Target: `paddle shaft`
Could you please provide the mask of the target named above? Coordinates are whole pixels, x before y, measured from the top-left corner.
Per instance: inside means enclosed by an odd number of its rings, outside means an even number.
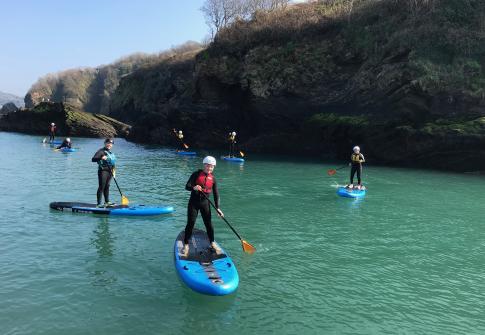
[[[240,235],[237,232],[225,218],[226,217],[222,216],[221,217],[224,221],[234,233],[239,239],[240,240],[242,241],[242,239]],[[210,204],[216,211],[218,210],[216,206],[214,204],[204,192],[199,192],[202,193],[204,197],[208,200]]]
[[[111,176],[113,177],[113,181],[114,180],[118,190],[121,196],[124,196],[121,190],[113,173],[112,167],[109,164],[108,166]]]

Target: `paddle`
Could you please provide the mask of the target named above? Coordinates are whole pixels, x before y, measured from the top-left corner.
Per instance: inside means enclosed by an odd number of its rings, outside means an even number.
[[[42,142],[42,143],[46,143],[47,139],[46,137],[45,137]]]
[[[115,177],[111,166],[109,164],[108,167],[112,176],[114,180],[118,190],[121,196],[121,204],[124,205],[129,205],[129,201],[127,197],[123,194],[119,186]]]
[[[347,165],[334,169],[331,169],[327,171],[327,174],[330,176],[334,175],[338,172],[337,171],[347,167]]]
[[[241,238],[241,237],[236,231],[230,224],[224,216],[220,216],[229,227],[235,234],[238,237],[241,242],[243,251],[247,253],[252,254],[256,251],[256,248],[246,241]],[[200,192],[209,202],[212,207],[217,211],[216,207],[206,194],[204,192]]]
[[[240,151],[239,150],[241,157],[244,157],[245,156],[244,152]]]
[[[184,143],[182,139],[179,138],[177,133],[174,127],[173,131],[176,136],[181,142],[185,149],[188,149],[189,147],[188,145]]]

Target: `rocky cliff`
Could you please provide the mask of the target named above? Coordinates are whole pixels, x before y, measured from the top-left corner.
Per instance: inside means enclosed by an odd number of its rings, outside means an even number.
[[[250,154],[256,152],[295,154],[348,159],[352,146],[359,143],[369,162],[456,170],[460,171],[485,170],[485,162],[471,158],[484,153],[485,133],[484,123],[485,111],[485,51],[484,34],[485,2],[477,0],[422,0],[404,1],[332,0],[296,5],[269,13],[259,12],[249,21],[240,20],[218,32],[213,42],[204,50],[186,50],[158,60],[125,74],[107,100],[107,110],[110,115],[134,125],[128,139],[140,142],[176,145],[171,128],[184,128],[187,142],[196,148],[224,148],[227,132],[237,130],[240,146]]]
[[[352,146],[359,143],[370,162],[458,170],[485,170],[485,164],[470,158],[484,152],[485,78],[482,67],[485,51],[484,43],[480,43],[484,30],[481,20],[485,15],[485,5],[479,1],[470,1],[465,4],[457,0],[418,1],[413,8],[407,1],[355,1],[353,8],[345,7],[346,1],[339,1],[304,4],[268,14],[260,13],[249,22],[241,21],[219,32],[212,44],[204,51],[165,61],[123,78],[112,98],[112,114],[135,124],[129,138],[135,141],[168,144],[176,144],[170,132],[173,127],[184,129],[190,142],[196,147],[225,147],[226,133],[232,130],[238,131],[241,147],[249,152],[291,153],[348,159]]]
[[[62,136],[104,137],[125,137],[129,134],[130,126],[104,115],[87,113],[77,110],[72,106],[67,104],[61,103],[44,102],[39,104],[34,109],[26,109],[4,115],[0,120],[0,130],[20,132],[32,134],[46,135],[51,122],[56,123],[58,129],[57,133]]]

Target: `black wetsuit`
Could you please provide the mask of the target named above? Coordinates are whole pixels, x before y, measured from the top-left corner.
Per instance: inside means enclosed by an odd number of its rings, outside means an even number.
[[[190,197],[187,210],[187,224],[185,230],[184,244],[187,244],[191,236],[199,210],[201,213],[203,220],[210,242],[214,242],[214,231],[211,220],[211,215],[210,204],[207,198],[209,197],[211,192],[213,193],[214,200],[216,208],[219,208],[219,195],[215,178],[212,174],[213,182],[211,189],[203,193],[207,196],[206,197],[200,192],[192,189],[197,185],[197,179],[202,172],[202,170],[198,170],[191,175],[186,185],[186,190],[191,191]],[[204,186],[201,185],[203,190]]]
[[[110,182],[112,178],[112,174],[111,170],[115,167],[109,165],[109,162],[102,160],[102,157],[106,155],[106,153],[111,153],[107,148],[103,147],[104,148],[99,149],[92,158],[92,162],[95,162],[99,164],[98,173],[98,181],[97,200],[97,204],[101,205],[102,200],[102,196],[104,195],[105,203],[109,203],[109,194]]]
[[[59,149],[66,147],[67,148],[71,148],[72,146],[71,142],[69,142],[65,140],[64,140],[61,145],[56,148]]]
[[[351,161],[351,166],[350,179],[350,183],[353,184],[354,177],[357,172],[358,185],[361,185],[362,164],[362,163],[356,160],[358,159],[363,161],[364,160],[364,156],[363,155],[359,153],[358,155],[354,154],[352,154]]]
[[[236,141],[236,137],[232,135],[229,136],[230,148],[229,157],[233,157],[236,156],[235,147]]]
[[[49,141],[53,141],[55,138],[55,136],[56,126],[50,126],[49,129]]]

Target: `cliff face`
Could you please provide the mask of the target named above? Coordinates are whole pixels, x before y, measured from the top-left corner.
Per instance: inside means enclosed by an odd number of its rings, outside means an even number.
[[[128,138],[139,142],[177,145],[172,133],[173,128],[184,129],[187,142],[195,148],[225,148],[227,132],[237,130],[241,149],[251,152],[298,154],[347,159],[353,145],[360,144],[369,162],[469,171],[485,169],[485,163],[470,159],[483,152],[485,105],[485,53],[484,32],[485,2],[477,0],[375,1],[368,0],[336,0],[297,5],[268,13],[257,13],[251,21],[238,21],[218,33],[214,41],[205,49],[189,49],[162,57],[124,73],[108,91],[101,108],[92,95],[84,101],[83,94],[76,94],[84,110],[100,110],[133,125]],[[83,75],[92,83],[81,87],[95,87],[89,71]]]
[[[26,107],[31,108],[44,101],[59,102],[65,102],[79,110],[92,113],[106,114],[110,114],[110,99],[112,94],[118,86],[121,79],[137,70],[156,64],[171,57],[181,51],[200,49],[200,44],[190,41],[182,45],[161,53],[153,55],[143,54],[135,54],[121,59],[109,65],[103,65],[96,68],[85,68],[73,69],[54,74],[50,74],[45,76],[34,83],[25,97],[25,103]]]
[[[112,112],[116,117],[133,122],[134,126],[129,138],[135,141],[168,144],[176,144],[170,129],[181,127],[194,147],[225,147],[226,133],[232,130],[238,131],[241,147],[249,152],[261,152],[303,154],[347,159],[353,145],[360,144],[370,161],[383,163],[460,170],[485,170],[485,164],[470,159],[481,152],[485,137],[483,118],[485,114],[485,77],[482,69],[485,47],[480,42],[483,31],[480,19],[485,13],[484,4],[479,1],[462,2],[454,0],[427,1],[420,7],[409,8],[407,2],[357,1],[351,12],[345,7],[332,7],[319,3],[301,5],[271,14],[259,14],[250,22],[239,22],[219,32],[212,44],[193,58],[191,54],[156,65],[123,78],[113,96]]]
[[[44,102],[39,104],[34,109],[26,109],[4,115],[0,120],[0,130],[20,132],[32,134],[46,135],[51,122],[56,123],[58,129],[57,133],[62,136],[104,137],[126,137],[130,130],[130,126],[107,116],[82,112],[67,104],[59,103]]]

